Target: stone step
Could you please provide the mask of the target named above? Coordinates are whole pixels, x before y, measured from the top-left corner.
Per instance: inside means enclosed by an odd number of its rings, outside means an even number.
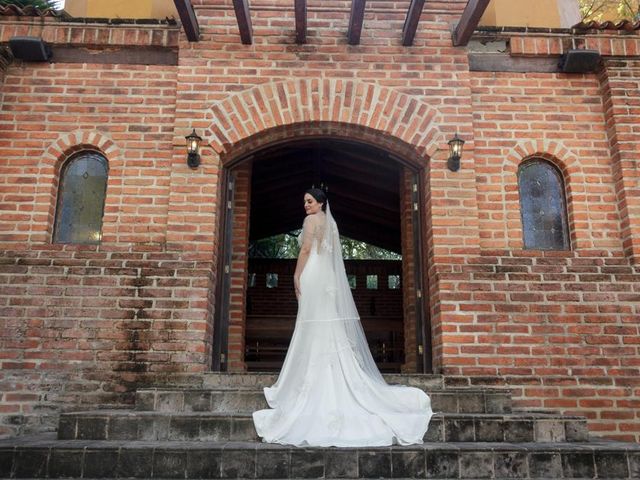
[[[205,413],[181,413],[143,412],[120,410],[100,410],[89,412],[80,412],[61,414],[58,436],[61,440],[132,440],[161,441],[259,441],[252,419],[251,414]],[[515,442],[588,441],[588,430],[585,418],[545,414],[435,414],[424,440],[431,442]]]
[[[207,372],[195,374],[167,374],[163,380],[163,385],[179,388],[208,389],[223,389],[227,388],[236,389],[244,388],[253,389],[259,389],[273,385],[276,381],[279,374],[275,372],[253,372],[249,373],[243,372]],[[426,389],[445,388],[445,379],[443,375],[429,374],[382,374],[388,384],[401,384]]]
[[[492,479],[558,479],[562,478],[603,479],[640,479],[640,444],[600,441],[581,443],[488,443],[434,443],[405,447],[363,448],[300,448],[258,443],[226,442],[143,442],[58,441],[49,437],[21,437],[16,439],[0,440],[0,478],[163,478],[167,479],[262,478],[280,479],[299,478],[333,478]]]
[[[254,389],[187,389],[149,388],[151,389],[138,389],[136,393],[136,411],[186,412],[226,412],[230,413],[245,412],[251,412],[268,407],[262,390]],[[507,413],[511,412],[512,405],[510,392],[506,390],[471,388],[452,388],[447,390],[437,389],[426,389],[432,401],[432,408],[435,412],[458,413]]]

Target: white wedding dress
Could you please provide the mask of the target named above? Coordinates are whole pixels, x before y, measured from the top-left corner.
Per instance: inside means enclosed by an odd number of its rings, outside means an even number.
[[[420,389],[386,384],[370,353],[348,283],[341,254],[338,230],[328,208],[326,215],[318,212],[316,219],[306,218],[302,234],[304,240],[312,243],[311,252],[300,277],[300,298],[295,328],[283,366],[277,381],[273,386],[264,389],[266,400],[271,408],[254,412],[253,417],[257,433],[266,442],[299,446],[348,447],[421,444],[432,414],[429,397]]]

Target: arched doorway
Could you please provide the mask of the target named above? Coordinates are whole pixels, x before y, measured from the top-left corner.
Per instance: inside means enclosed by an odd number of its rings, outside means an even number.
[[[293,329],[297,305],[291,284],[295,260],[259,260],[248,256],[249,245],[257,240],[298,230],[303,222],[302,193],[313,184],[328,186],[333,212],[343,236],[399,254],[401,261],[347,261],[347,273],[353,277],[353,291],[370,347],[382,371],[431,372],[430,323],[422,292],[428,291],[423,260],[423,207],[425,196],[425,163],[391,153],[390,148],[359,139],[330,133],[325,130],[311,134],[307,132],[264,143],[253,140],[253,148],[243,145],[233,159],[226,161],[222,177],[224,215],[221,221],[220,262],[216,306],[213,368],[221,370],[278,371]]]

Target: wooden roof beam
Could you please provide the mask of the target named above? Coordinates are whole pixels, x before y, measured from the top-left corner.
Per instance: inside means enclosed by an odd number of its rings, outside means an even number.
[[[296,43],[301,44],[306,43],[307,19],[307,9],[306,0],[295,0],[295,13],[296,35]]]
[[[453,34],[453,46],[466,46],[478,25],[481,18],[490,2],[490,0],[469,0],[463,12],[460,20]]]
[[[402,35],[402,42],[403,46],[412,46],[417,29],[420,17],[424,6],[425,0],[411,0],[406,19],[404,25]]]
[[[200,34],[196,15],[190,0],[173,0],[178,13],[185,33],[189,42],[198,42]]]
[[[348,34],[348,43],[351,45],[359,45],[363,24],[366,0],[352,0],[352,5],[349,23]]]
[[[233,4],[238,24],[242,44],[248,45],[252,44],[252,26],[249,7],[248,0],[233,0]]]

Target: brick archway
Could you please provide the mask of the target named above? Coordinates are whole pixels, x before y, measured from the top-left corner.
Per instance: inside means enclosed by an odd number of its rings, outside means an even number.
[[[243,187],[249,190],[251,178],[250,162],[242,168],[234,168],[254,152],[269,145],[288,142],[293,138],[314,137],[350,139],[375,146],[388,152],[393,160],[403,163],[411,169],[420,171],[419,180],[420,190],[413,189],[416,198],[406,204],[410,206],[416,202],[422,207],[429,178],[427,165],[434,156],[441,162],[448,149],[446,138],[439,127],[443,122],[441,115],[428,104],[394,89],[353,80],[324,79],[298,79],[264,84],[236,93],[213,105],[207,114],[209,129],[205,133],[214,157],[218,157],[222,166],[220,205],[229,205],[229,195],[236,195]],[[218,251],[218,272],[237,270],[243,274],[218,282],[216,298],[231,298],[230,303],[243,298],[246,287],[246,250],[226,253],[224,247]],[[241,300],[236,311],[230,312],[219,305],[216,309],[215,331],[229,333],[233,338],[224,338],[223,343],[230,346],[229,357],[215,347],[213,363],[214,368],[222,357],[233,369],[242,369],[243,326],[239,324],[221,328],[220,318],[243,318],[243,306]],[[219,243],[231,245],[232,239],[224,239],[225,232],[233,231],[233,240],[239,235],[245,240],[235,243],[242,245],[248,241],[247,226],[236,218],[248,221],[250,196],[241,201],[243,209],[231,223],[221,216]],[[415,290],[428,291],[421,263],[415,283],[406,289],[411,292],[405,303],[416,301]],[[421,212],[415,221],[419,248],[426,248],[427,242],[420,239],[419,230],[428,230]],[[234,192],[227,189],[232,167],[234,171]],[[417,254],[410,260],[416,264],[426,257]],[[413,181],[407,177],[404,188],[411,190]],[[424,351],[421,343],[415,353]],[[430,338],[429,326],[424,336]],[[427,312],[428,308],[413,309]],[[431,368],[430,357],[427,368]]]
[[[374,137],[373,133],[411,147],[418,155],[433,157],[436,151],[447,148],[445,137],[439,129],[442,120],[439,113],[426,103],[391,88],[352,80],[324,79],[301,79],[263,84],[235,94],[213,105],[207,115],[210,126],[206,133],[211,147],[221,157],[237,156],[239,148],[248,142],[278,128],[281,133],[296,125],[305,125],[318,131],[330,125],[341,126],[334,131],[360,132],[358,136]]]

